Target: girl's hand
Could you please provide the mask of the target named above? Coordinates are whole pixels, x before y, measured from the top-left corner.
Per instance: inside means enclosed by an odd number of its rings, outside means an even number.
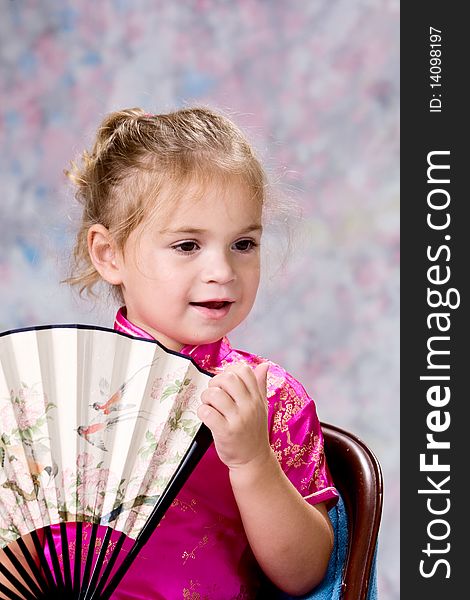
[[[213,377],[201,395],[202,403],[198,410],[198,417],[211,429],[219,458],[231,470],[250,465],[262,464],[264,460],[269,459],[271,452],[268,435],[266,391],[266,381],[269,362],[258,364],[255,370],[244,364],[229,365],[224,372]]]

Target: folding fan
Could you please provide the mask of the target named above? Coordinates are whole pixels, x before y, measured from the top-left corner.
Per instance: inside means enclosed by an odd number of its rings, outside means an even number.
[[[0,549],[0,597],[17,599],[60,598],[90,600],[109,598],[186,480],[212,441],[210,432],[197,417],[200,396],[211,375],[198,367],[190,358],[165,349],[157,342],[133,338],[111,330],[80,325],[53,325],[0,333]],[[129,538],[134,541],[129,552],[121,552],[124,541]]]

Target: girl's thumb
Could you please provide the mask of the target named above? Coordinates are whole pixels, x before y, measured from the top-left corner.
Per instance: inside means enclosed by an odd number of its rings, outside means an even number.
[[[266,396],[267,386],[267,375],[269,368],[269,362],[264,362],[257,365],[254,371],[255,376],[260,390]]]

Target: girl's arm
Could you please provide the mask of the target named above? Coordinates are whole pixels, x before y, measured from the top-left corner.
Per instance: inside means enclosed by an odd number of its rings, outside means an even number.
[[[245,531],[253,552],[260,566],[264,572],[276,586],[293,596],[305,594],[321,582],[325,574],[333,545],[333,532],[324,502],[313,506],[306,502],[288,479],[275,457],[273,453],[264,463],[248,466],[229,471],[233,490],[241,515]]]
[[[220,458],[229,468],[231,484],[239,508],[245,531],[254,554],[262,569],[275,585],[292,596],[304,594],[320,583],[325,574],[333,545],[333,532],[324,503],[312,506],[306,502],[284,474],[269,444],[267,421],[266,382],[268,363],[262,363],[253,371],[249,366],[241,364],[230,365],[224,372],[214,377],[202,395],[203,404],[199,410],[199,416],[212,431],[217,452]]]

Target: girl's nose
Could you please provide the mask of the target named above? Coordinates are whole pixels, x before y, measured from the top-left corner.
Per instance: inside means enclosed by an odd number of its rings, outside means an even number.
[[[206,256],[206,261],[204,267],[203,276],[204,282],[208,283],[213,282],[221,284],[225,284],[231,282],[235,277],[235,273],[229,257],[224,253],[220,252],[212,255],[213,256]]]

